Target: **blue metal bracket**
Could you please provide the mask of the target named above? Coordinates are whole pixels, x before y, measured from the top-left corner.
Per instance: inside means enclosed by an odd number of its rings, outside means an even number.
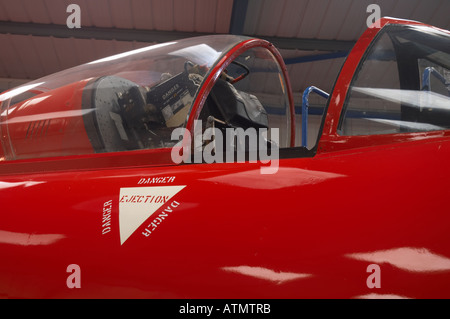
[[[302,142],[301,146],[303,147],[307,147],[307,134],[308,120],[309,96],[312,92],[317,94],[327,99],[329,98],[329,94],[322,90],[314,86],[309,86],[311,87],[306,88],[304,92],[303,91],[302,102]]]
[[[422,90],[425,91],[431,91],[431,75],[433,75],[441,82],[446,86],[449,91],[449,97],[450,95],[450,88],[449,90],[450,83],[446,80],[444,76],[439,73],[435,68],[431,67],[427,67],[424,71],[423,76]]]

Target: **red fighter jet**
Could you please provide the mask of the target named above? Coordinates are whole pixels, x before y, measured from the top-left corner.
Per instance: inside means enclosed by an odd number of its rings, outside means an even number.
[[[159,44],[112,56],[45,77],[0,94],[0,128],[0,297],[27,298],[387,298],[450,298],[450,168],[450,32],[412,21],[384,18],[366,30],[347,57],[331,93],[312,86],[305,90],[301,111],[295,107],[284,61],[274,46],[263,40],[231,35],[206,36]],[[327,102],[323,111],[310,101],[310,96]]]

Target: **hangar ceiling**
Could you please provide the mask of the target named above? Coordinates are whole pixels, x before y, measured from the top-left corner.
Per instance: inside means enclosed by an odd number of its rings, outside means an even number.
[[[77,65],[107,56],[153,44],[193,36],[228,33],[248,35],[269,40],[278,47],[287,65],[294,91],[296,96],[311,84],[330,91],[347,53],[366,28],[366,21],[370,14],[366,11],[369,4],[376,4],[380,6],[381,15],[416,20],[446,29],[450,29],[450,0],[444,0],[155,0],[0,0],[0,92],[28,81]],[[69,29],[65,22],[70,14],[66,10],[70,4],[78,4],[80,8],[81,28]]]

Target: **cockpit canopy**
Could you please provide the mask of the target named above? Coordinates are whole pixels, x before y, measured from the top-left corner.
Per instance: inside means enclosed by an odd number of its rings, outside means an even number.
[[[0,119],[1,138],[5,160],[95,153],[171,147],[177,141],[171,141],[170,134],[173,128],[185,125],[195,98],[208,73],[224,54],[247,38],[233,35],[221,35],[185,39],[146,47],[101,59],[42,78],[11,90],[0,95],[1,108]]]
[[[216,35],[186,39],[150,46],[104,58],[45,77],[0,94],[0,138],[2,146],[0,150],[0,160],[10,160],[169,148],[176,146],[180,138],[173,140],[172,134],[176,128],[188,126],[192,116],[208,127],[214,127],[223,131],[227,128],[281,128],[279,146],[287,147],[291,144],[293,103],[289,96],[289,85],[280,65],[281,58],[276,50],[265,41],[230,35]],[[192,114],[193,108],[196,104],[198,109]]]

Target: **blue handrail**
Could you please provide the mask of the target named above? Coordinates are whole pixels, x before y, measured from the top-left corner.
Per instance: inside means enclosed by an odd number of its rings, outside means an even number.
[[[430,91],[431,89],[431,75],[433,75],[442,83],[446,86],[448,87],[450,84],[443,75],[440,74],[435,68],[431,67],[427,67],[424,71],[423,75],[423,79],[422,90],[425,91]],[[450,89],[449,91],[449,97],[450,95]]]
[[[310,93],[313,92],[327,99],[329,98],[329,94],[322,90],[314,86],[310,86],[303,91],[302,102],[302,142],[301,146],[303,147],[307,147],[307,132],[308,114],[309,102],[308,98]]]

